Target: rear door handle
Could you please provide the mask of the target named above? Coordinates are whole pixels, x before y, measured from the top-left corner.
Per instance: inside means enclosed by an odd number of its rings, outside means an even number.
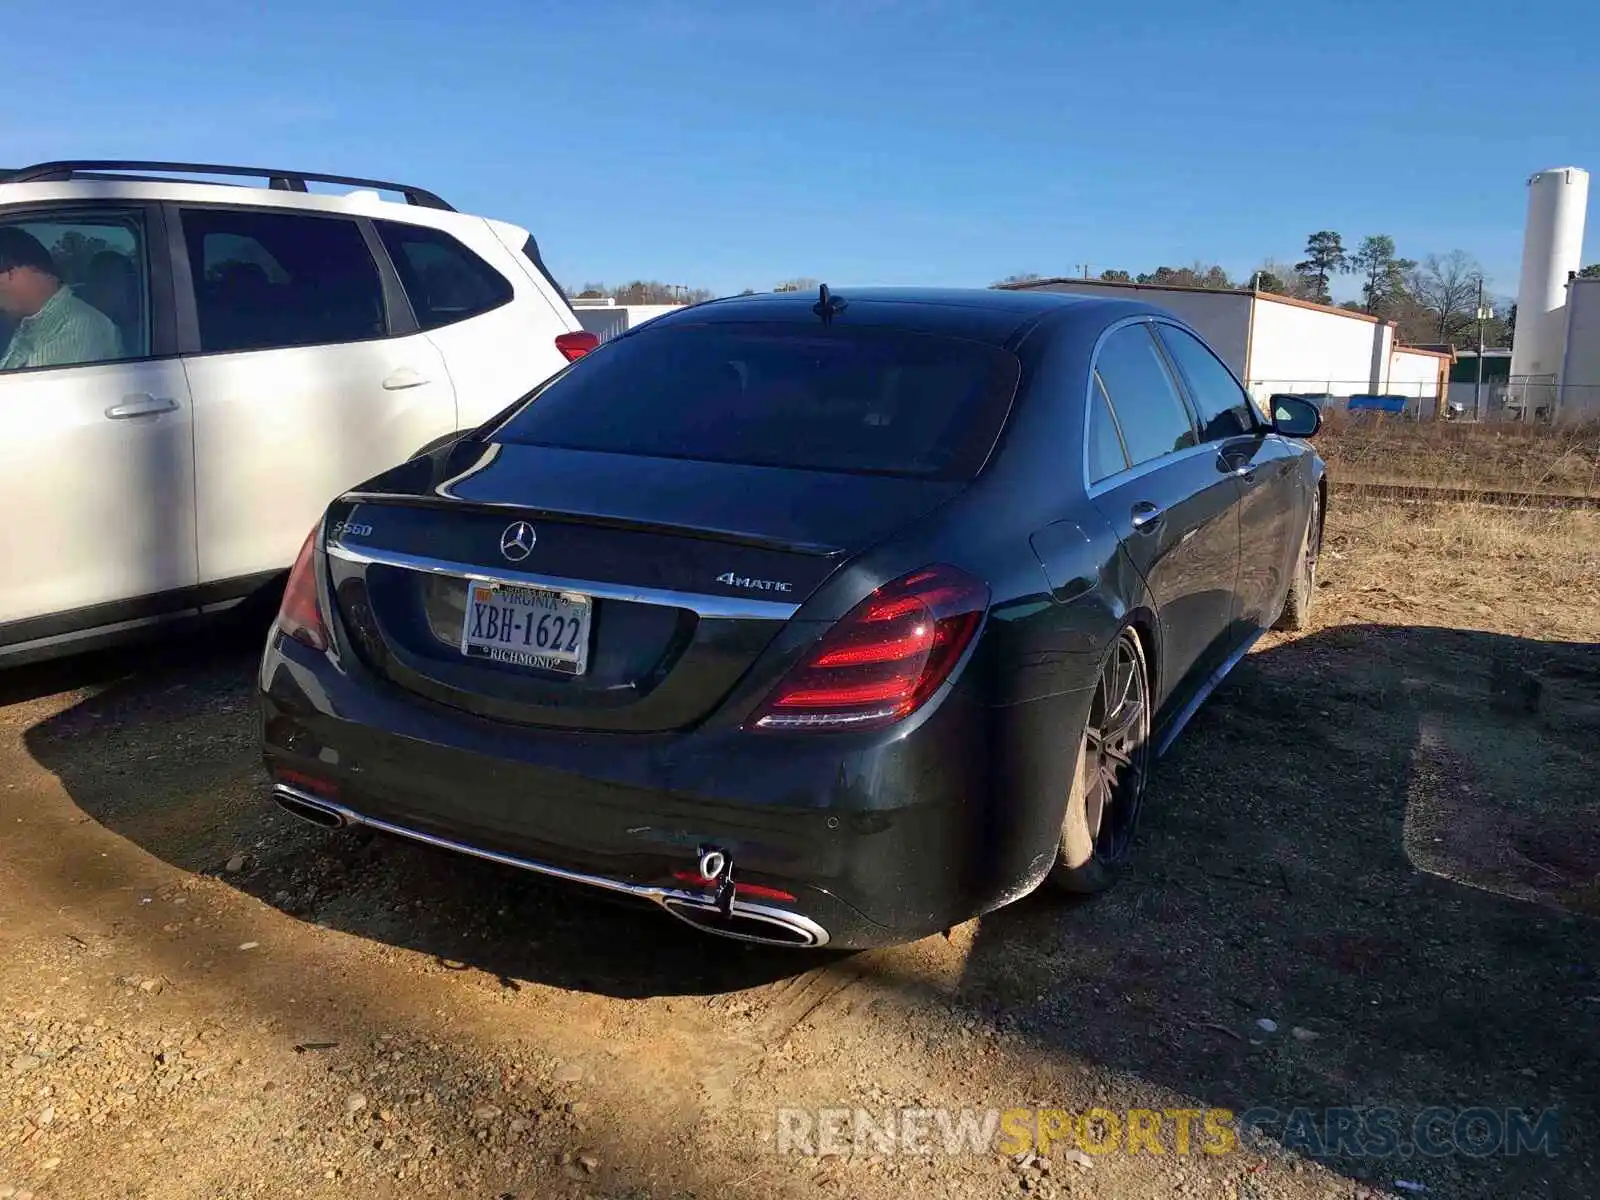
[[[120,402],[107,408],[104,415],[109,419],[126,419],[175,411],[180,407],[176,400],[170,397],[156,397],[147,393],[125,395]]]
[[[382,380],[382,387],[386,390],[403,390],[425,385],[431,381],[412,367],[400,367]]]
[[[1164,514],[1162,509],[1154,503],[1149,501],[1140,501],[1133,506],[1131,520],[1132,528],[1136,531],[1143,531],[1151,529],[1160,522]]]

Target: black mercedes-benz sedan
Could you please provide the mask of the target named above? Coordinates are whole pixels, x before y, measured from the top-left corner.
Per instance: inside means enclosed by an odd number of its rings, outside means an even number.
[[[1264,414],[1197,334],[1166,312],[1137,302],[1027,292],[869,290],[830,292],[711,301],[662,317],[599,348],[489,423],[354,488],[330,506],[297,560],[261,666],[265,753],[278,804],[324,826],[355,824],[653,902],[706,931],[795,946],[859,947],[915,939],[1011,902],[1047,881],[1076,894],[1105,888],[1127,858],[1151,763],[1265,628],[1307,620],[1325,506],[1324,464],[1304,440],[1319,424],[1316,406],[1285,396]]]

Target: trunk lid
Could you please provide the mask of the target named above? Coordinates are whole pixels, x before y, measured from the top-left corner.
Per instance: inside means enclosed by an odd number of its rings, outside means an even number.
[[[778,633],[792,612],[846,560],[937,507],[961,489],[957,483],[573,451],[469,441],[398,467],[338,501],[329,511],[326,544],[336,615],[362,659],[389,680],[436,701],[502,721],[586,729],[648,732],[682,728],[708,716]],[[575,651],[582,668],[544,651],[545,626],[557,631],[557,651]]]

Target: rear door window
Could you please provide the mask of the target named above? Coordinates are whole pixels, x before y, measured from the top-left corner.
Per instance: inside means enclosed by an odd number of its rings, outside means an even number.
[[[1251,434],[1255,429],[1251,401],[1230,372],[1208,347],[1186,331],[1161,323],[1156,327],[1160,338],[1187,385],[1190,396],[1199,412],[1202,438],[1209,441]]]
[[[1091,390],[1088,457],[1090,483],[1098,482],[1128,468],[1128,462],[1116,422],[1097,374]]]
[[[386,322],[379,271],[357,222],[343,218],[237,210],[193,208],[181,212],[193,283],[202,352],[235,351],[351,342],[385,336]]]
[[[1014,355],[985,343],[900,330],[752,323],[652,326],[613,341],[553,380],[493,435],[498,440],[581,450],[782,467],[947,479],[970,478],[982,468],[1005,420],[1021,369]]]
[[[380,220],[375,225],[395,267],[420,327],[428,331],[485,313],[510,302],[513,296],[512,284],[454,237],[440,230]]]
[[[1115,414],[1131,466],[1136,466],[1199,444],[1189,411],[1146,323],[1137,323],[1116,330],[1103,341],[1096,359],[1096,373]]]

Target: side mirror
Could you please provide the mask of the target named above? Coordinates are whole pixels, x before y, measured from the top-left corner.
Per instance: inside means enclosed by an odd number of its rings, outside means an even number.
[[[1284,395],[1274,395],[1271,400],[1273,427],[1274,431],[1285,436],[1308,439],[1318,431],[1322,422],[1321,410],[1317,405],[1299,397]]]

